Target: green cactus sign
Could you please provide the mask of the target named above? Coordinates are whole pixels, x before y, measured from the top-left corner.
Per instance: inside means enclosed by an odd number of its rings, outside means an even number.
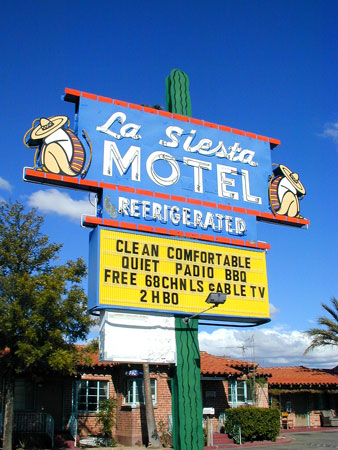
[[[185,116],[192,117],[192,111],[190,94],[189,89],[189,81],[188,77],[186,73],[178,69],[173,69],[170,74],[166,79],[166,107],[167,111],[173,112],[177,114],[180,114]]]

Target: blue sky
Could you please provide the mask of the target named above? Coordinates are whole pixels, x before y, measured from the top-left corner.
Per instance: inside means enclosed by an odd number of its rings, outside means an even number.
[[[139,104],[165,104],[165,78],[173,68],[180,68],[189,75],[193,117],[280,139],[282,144],[272,152],[272,162],[284,164],[299,174],[307,193],[301,204],[301,214],[311,221],[308,231],[259,223],[258,238],[271,243],[271,250],[266,254],[272,318],[271,324],[248,330],[201,328],[201,348],[212,353],[249,359],[254,357],[264,365],[304,364],[310,366],[333,366],[338,363],[337,353],[332,348],[301,357],[307,343],[301,331],[313,326],[316,318],[322,313],[321,302],[329,302],[330,297],[337,295],[337,189],[335,179],[337,164],[338,124],[336,79],[337,69],[337,1],[306,0],[273,0],[173,1],[169,2],[148,0],[119,2],[103,1],[51,1],[15,2],[3,0],[0,32],[2,61],[0,72],[2,115],[1,126],[2,146],[0,172],[0,198],[18,200],[29,206],[36,206],[46,215],[45,230],[55,242],[64,242],[61,260],[82,256],[87,260],[89,231],[79,226],[81,211],[88,207],[88,195],[64,190],[57,191],[22,181],[22,167],[32,165],[34,152],[23,145],[22,138],[35,118],[63,114],[73,118],[74,105],[61,101],[65,86]]]

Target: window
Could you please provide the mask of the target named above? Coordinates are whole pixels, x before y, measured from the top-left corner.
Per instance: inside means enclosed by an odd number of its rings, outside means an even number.
[[[252,384],[244,380],[229,380],[228,385],[228,400],[233,406],[239,403],[252,403],[253,396],[252,389]]]
[[[18,379],[20,380],[15,380],[14,395],[14,411],[30,411],[34,410],[34,383],[28,380],[22,380]]]
[[[108,381],[85,380],[81,380],[78,384],[78,411],[93,412],[98,412],[99,408],[100,401],[107,399],[109,395]]]
[[[330,409],[330,406],[329,395],[325,393],[320,394],[318,393],[319,394],[314,394],[312,395],[313,401],[313,409],[316,410],[321,410]]]
[[[205,393],[205,397],[208,398],[210,398],[215,399],[216,397],[216,391],[206,391]]]
[[[143,378],[127,378],[126,388],[125,403],[134,405],[139,404],[144,404],[144,387]],[[156,404],[157,402],[157,379],[150,379],[151,389],[151,394],[153,403]]]

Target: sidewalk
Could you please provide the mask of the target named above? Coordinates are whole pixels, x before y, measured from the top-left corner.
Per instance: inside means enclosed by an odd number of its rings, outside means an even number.
[[[296,427],[298,428],[287,429],[289,430],[283,429],[278,437],[276,442],[268,441],[261,441],[249,442],[241,445],[235,444],[228,439],[226,435],[217,433],[214,434],[214,446],[205,446],[203,450],[226,449],[233,449],[250,448],[266,446],[276,445],[278,450],[278,445],[286,444],[292,442],[290,434],[297,433],[324,431],[330,432],[334,431],[338,431],[338,427]],[[124,450],[141,450],[147,447],[141,446],[124,446],[119,444],[113,449]],[[78,449],[74,448],[71,450],[107,450],[107,448],[98,448]],[[166,448],[162,448],[161,450],[174,450],[170,447]],[[219,436],[221,436],[223,442],[215,442],[215,440],[219,441]]]
[[[276,445],[287,444],[292,441],[292,439],[288,437],[279,435],[276,442],[268,441],[263,441],[245,442],[247,443],[241,445],[237,444],[235,444],[229,440],[229,442],[219,442],[207,447],[204,447],[204,450],[222,449],[231,448],[243,448],[256,447],[260,447],[264,445]]]
[[[220,442],[219,436],[218,432],[214,434],[214,445],[204,447],[204,450],[223,449],[235,449],[255,447],[267,446],[276,445],[276,446],[286,444],[292,442],[292,439],[289,435],[293,433],[302,433],[306,432],[327,431],[327,432],[338,431],[338,427],[299,427],[295,428],[287,429],[280,430],[280,434],[277,438],[276,442],[268,441],[260,441],[248,442],[241,445],[235,444],[232,442],[224,435],[224,442]],[[215,442],[215,438],[219,442]]]

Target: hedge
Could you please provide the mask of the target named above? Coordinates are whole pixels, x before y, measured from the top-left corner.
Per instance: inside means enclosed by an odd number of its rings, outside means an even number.
[[[230,437],[233,435],[234,426],[239,425],[241,429],[241,438],[243,443],[249,441],[261,441],[263,440],[276,441],[280,428],[280,410],[275,408],[270,409],[266,408],[248,407],[239,407],[241,408],[225,409],[226,417],[224,428]]]

